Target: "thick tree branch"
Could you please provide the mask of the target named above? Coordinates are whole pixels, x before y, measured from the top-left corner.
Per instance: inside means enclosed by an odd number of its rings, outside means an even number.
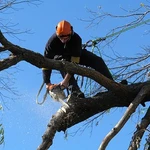
[[[51,119],[51,122],[47,125],[47,129],[45,133],[42,137],[43,141],[41,145],[36,149],[39,150],[48,150],[48,148],[52,145],[53,139],[58,128],[60,127],[62,120],[66,114],[62,109],[59,109],[55,115],[56,119],[57,117],[58,119],[59,120]]]
[[[14,65],[15,65],[22,60],[22,59],[21,55],[12,55],[14,56],[10,56],[10,57],[6,59],[0,60],[0,71],[8,68]]]
[[[1,52],[8,50],[3,47],[0,47],[0,52]]]

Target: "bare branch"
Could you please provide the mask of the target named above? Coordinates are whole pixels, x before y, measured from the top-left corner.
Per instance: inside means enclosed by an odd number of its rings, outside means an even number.
[[[149,126],[150,122],[150,107],[149,107],[145,115],[142,119],[140,123],[138,124],[136,128],[138,129],[134,132],[133,138],[132,136],[132,140],[128,149],[129,150],[136,150],[140,147],[140,143],[145,131],[147,130],[145,129]]]
[[[36,5],[42,1],[40,0],[11,0],[7,1],[7,0],[1,3],[0,4],[0,11],[5,10],[11,8],[13,8],[13,6],[18,5],[24,3],[32,4]]]
[[[25,5],[23,6],[22,4],[25,4],[37,6],[41,4],[43,2],[40,0],[1,0],[0,3],[0,13],[3,14],[3,19],[1,16],[0,21],[0,28],[2,32],[3,30],[3,33],[6,33],[10,35],[11,36],[15,36],[13,37],[17,38],[16,34],[27,33],[31,33],[30,29],[26,29],[22,31],[23,30],[17,29],[16,28],[18,24],[17,22],[15,23],[12,22],[4,16],[6,16],[11,14],[15,11],[17,11],[24,8]],[[22,6],[22,8],[18,8],[21,7],[21,4]]]
[[[105,150],[108,144],[117,133],[122,129],[125,124],[129,119],[130,117],[135,111],[139,104],[140,104],[150,91],[150,84],[148,85],[143,87],[137,95],[135,99],[132,102],[127,109],[125,113],[118,123],[106,136],[100,146],[98,150]]]

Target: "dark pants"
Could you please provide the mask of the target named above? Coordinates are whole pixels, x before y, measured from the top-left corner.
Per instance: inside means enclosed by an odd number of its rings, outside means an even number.
[[[86,50],[87,49],[83,49],[82,54],[80,59],[80,63],[81,65],[85,65],[86,67],[90,67],[94,69],[102,74],[108,78],[112,80],[113,80],[112,76],[108,68],[105,63],[101,57],[99,57],[91,52]]]
[[[84,66],[89,67],[90,67],[94,69],[102,74],[108,78],[112,80],[113,80],[112,76],[107,66],[101,57],[99,57],[91,52],[86,50],[87,49],[83,49],[82,52],[80,59],[80,63],[78,63]],[[73,85],[73,86],[72,90],[74,91],[75,90],[79,90],[79,88],[77,82],[74,77],[75,76],[72,76],[69,82],[69,85]],[[64,73],[60,73],[63,74],[64,77]]]

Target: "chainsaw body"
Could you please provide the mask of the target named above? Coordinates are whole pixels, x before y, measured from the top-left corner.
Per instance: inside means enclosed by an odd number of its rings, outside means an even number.
[[[53,100],[54,99],[56,101],[58,101],[63,100],[67,98],[65,93],[63,89],[62,90],[60,85],[57,86],[53,88],[53,89],[49,91],[49,93]]]

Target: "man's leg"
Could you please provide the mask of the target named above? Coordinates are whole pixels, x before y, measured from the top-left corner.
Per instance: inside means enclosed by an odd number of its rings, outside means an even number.
[[[69,81],[69,86],[68,90],[71,91],[71,94],[77,97],[85,98],[83,97],[85,97],[84,94],[84,92],[83,94],[79,87],[77,83],[77,81],[74,76],[73,74]],[[60,72],[63,78],[65,77],[66,73],[62,72]]]
[[[69,81],[69,88],[67,90],[68,95],[70,90],[72,95],[73,94],[75,96],[79,97],[84,98],[84,95],[81,91],[78,85],[76,80],[75,79],[73,74]],[[61,59],[69,60],[69,58],[65,58],[61,55],[55,55],[54,58],[56,60],[63,60]],[[66,73],[62,71],[60,71],[61,74],[63,78],[65,77]]]
[[[86,50],[87,49],[83,49],[82,52],[82,54],[80,60],[80,64],[82,65],[86,65],[84,66],[90,67],[94,69],[102,74],[108,78],[112,80],[113,80],[112,76],[107,66],[104,61],[101,57],[99,57],[91,52]]]

